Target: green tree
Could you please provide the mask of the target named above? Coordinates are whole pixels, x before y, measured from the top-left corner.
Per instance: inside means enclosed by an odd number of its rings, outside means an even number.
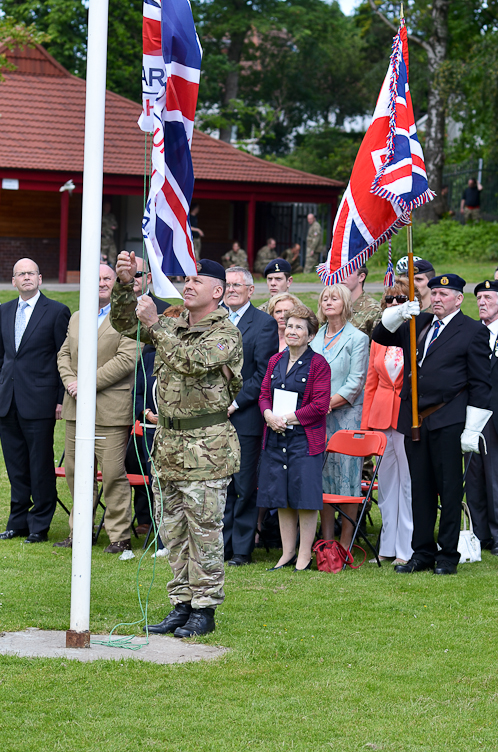
[[[47,34],[38,32],[36,28],[32,25],[26,26],[25,24],[17,22],[12,17],[4,17],[0,19],[0,43],[4,45],[11,50],[18,46],[33,46],[38,43],[42,44],[50,40]],[[15,65],[9,61],[5,54],[0,54],[0,81],[4,80],[2,73],[4,71],[15,70]]]

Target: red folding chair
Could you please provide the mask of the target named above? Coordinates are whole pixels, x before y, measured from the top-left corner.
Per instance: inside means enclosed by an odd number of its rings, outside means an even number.
[[[377,550],[372,546],[362,525],[366,512],[368,503],[371,499],[374,490],[377,486],[376,479],[387,441],[385,434],[379,431],[359,430],[340,430],[331,437],[326,448],[326,453],[334,453],[357,457],[362,457],[373,455],[377,456],[377,461],[372,480],[369,484],[366,494],[358,497],[333,494],[323,494],[323,502],[329,504],[353,525],[354,531],[348,551],[352,551],[357,536],[362,538],[372,551],[379,566],[381,566]],[[360,510],[356,520],[352,519],[339,505],[360,505]]]

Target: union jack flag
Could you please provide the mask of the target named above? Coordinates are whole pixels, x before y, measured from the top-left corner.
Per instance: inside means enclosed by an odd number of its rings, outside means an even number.
[[[178,293],[165,275],[191,275],[197,272],[189,216],[194,184],[194,177],[191,156],[191,146],[199,85],[202,51],[196,32],[189,0],[143,0],[143,69],[142,74],[143,110],[138,123],[143,132],[153,132],[151,185],[143,219],[142,230],[156,293],[162,297],[179,297]]]
[[[397,34],[394,38],[389,68],[379,95],[372,121],[362,142],[354,165],[349,184],[343,196],[334,224],[332,244],[326,262],[316,268],[323,283],[329,285],[341,282],[367,261],[384,242],[410,221],[410,214],[413,209],[433,199],[435,195],[429,188],[422,149],[418,140],[408,82],[408,44],[405,24],[402,18]]]

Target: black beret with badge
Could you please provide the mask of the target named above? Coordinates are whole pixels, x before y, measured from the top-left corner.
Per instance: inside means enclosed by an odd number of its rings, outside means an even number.
[[[278,273],[284,273],[290,275],[292,271],[291,266],[289,262],[281,258],[276,258],[269,263],[265,268],[264,274],[265,279],[269,274]]]
[[[474,295],[476,295],[480,292],[487,291],[491,291],[498,292],[498,280],[486,280],[478,284],[474,289]]]
[[[197,262],[197,272],[195,276],[205,276],[212,277],[218,280],[226,281],[225,269],[222,265],[215,261],[208,259],[203,259]]]
[[[424,259],[418,259],[414,264],[414,273],[419,274],[431,272],[435,271],[433,265],[428,261]]]
[[[430,289],[436,288],[451,289],[459,292],[463,294],[466,283],[466,281],[457,274],[448,274],[437,276],[429,280],[428,285]]]

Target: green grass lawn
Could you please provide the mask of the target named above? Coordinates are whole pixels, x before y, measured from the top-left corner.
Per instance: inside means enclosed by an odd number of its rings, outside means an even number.
[[[5,752],[137,752],[141,750],[176,752],[237,752],[241,750],[314,752],[380,750],[387,752],[495,752],[497,748],[498,559],[483,551],[482,563],[460,565],[458,576],[436,578],[433,574],[395,575],[392,565],[368,565],[336,575],[312,571],[295,575],[290,571],[266,572],[278,559],[278,552],[255,551],[255,564],[241,568],[227,568],[226,601],[216,612],[217,631],[201,641],[230,648],[219,660],[165,667],[127,660],[83,664],[65,659],[26,659],[0,656],[0,745]],[[27,547],[18,539],[0,542],[0,630],[11,631],[32,627],[66,630],[69,626],[71,552],[51,545],[67,535],[67,515],[58,507],[47,543]],[[126,562],[103,552],[108,540],[104,532],[92,552],[91,633],[107,634],[116,623],[140,620],[136,580],[141,541],[131,541],[138,558]],[[169,610],[165,587],[171,573],[165,559],[159,559],[150,596],[149,622],[160,621]],[[2,461],[0,465],[0,520],[3,530],[9,511],[9,484]],[[140,593],[146,593],[152,576],[152,559],[145,557],[139,579]],[[57,423],[54,454],[59,458],[63,445],[63,423]],[[77,293],[62,293],[56,297],[77,309]],[[376,541],[381,518],[374,508],[371,541]],[[71,501],[64,481],[59,481],[59,495],[67,506]],[[140,634],[141,625],[119,631]],[[314,292],[301,297],[312,304]]]

